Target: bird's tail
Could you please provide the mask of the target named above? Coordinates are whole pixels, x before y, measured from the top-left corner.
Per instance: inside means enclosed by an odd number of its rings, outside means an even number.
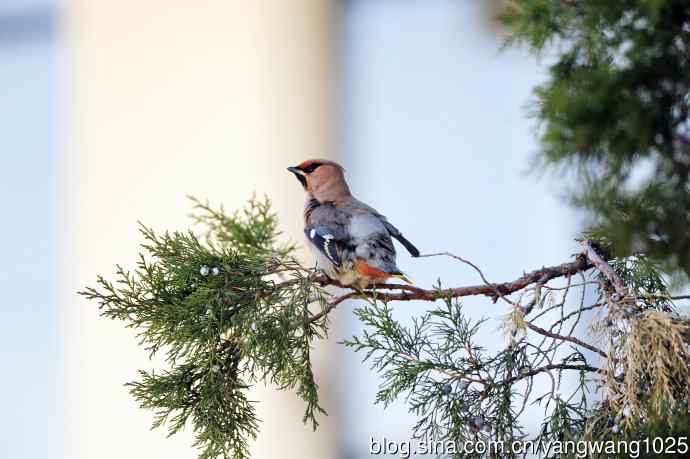
[[[391,273],[391,277],[399,279],[408,284],[411,285],[413,284],[413,281],[406,276],[406,275],[401,272],[397,272],[395,273]]]

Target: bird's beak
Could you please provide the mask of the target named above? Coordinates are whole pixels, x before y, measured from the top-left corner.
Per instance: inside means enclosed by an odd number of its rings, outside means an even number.
[[[303,172],[297,167],[288,167],[287,170],[291,172],[295,175],[302,185],[304,189],[307,189],[307,180]]]

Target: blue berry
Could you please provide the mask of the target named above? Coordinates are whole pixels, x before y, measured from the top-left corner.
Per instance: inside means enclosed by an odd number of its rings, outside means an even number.
[[[452,385],[449,383],[447,383],[443,385],[442,389],[442,393],[445,395],[449,395],[452,391]]]
[[[481,429],[483,427],[484,423],[484,419],[480,416],[474,416],[472,419],[472,423],[477,429]]]

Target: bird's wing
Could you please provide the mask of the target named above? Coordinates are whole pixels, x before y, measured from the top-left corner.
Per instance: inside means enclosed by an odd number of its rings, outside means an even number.
[[[413,257],[418,257],[420,254],[419,250],[408,240],[401,233],[394,225],[389,222],[387,218],[372,207],[360,201],[353,198],[354,205],[361,209],[367,210],[377,218],[385,227],[390,236],[398,240]]]
[[[309,227],[305,228],[305,234],[310,242],[332,262],[337,267],[341,267],[342,263],[342,260],[337,249],[338,244],[344,237],[343,231],[325,226],[319,226],[317,227]]]
[[[403,236],[401,232],[384,217],[383,216],[382,221],[391,236],[399,241],[407,250],[413,257],[418,257],[420,254],[419,250],[409,241]]]

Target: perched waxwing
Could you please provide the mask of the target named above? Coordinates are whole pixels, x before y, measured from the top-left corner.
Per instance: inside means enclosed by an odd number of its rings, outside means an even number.
[[[345,180],[343,167],[334,162],[325,160],[316,159],[304,161],[297,166],[288,168],[298,179],[307,193],[304,215],[305,225],[304,231],[310,246],[316,257],[318,267],[330,278],[338,281],[344,285],[356,285],[363,287],[383,282],[392,277],[411,283],[407,277],[396,267],[396,252],[391,238],[397,239],[409,252],[414,258],[420,255],[418,249],[404,237],[398,229],[376,210],[353,197]]]

